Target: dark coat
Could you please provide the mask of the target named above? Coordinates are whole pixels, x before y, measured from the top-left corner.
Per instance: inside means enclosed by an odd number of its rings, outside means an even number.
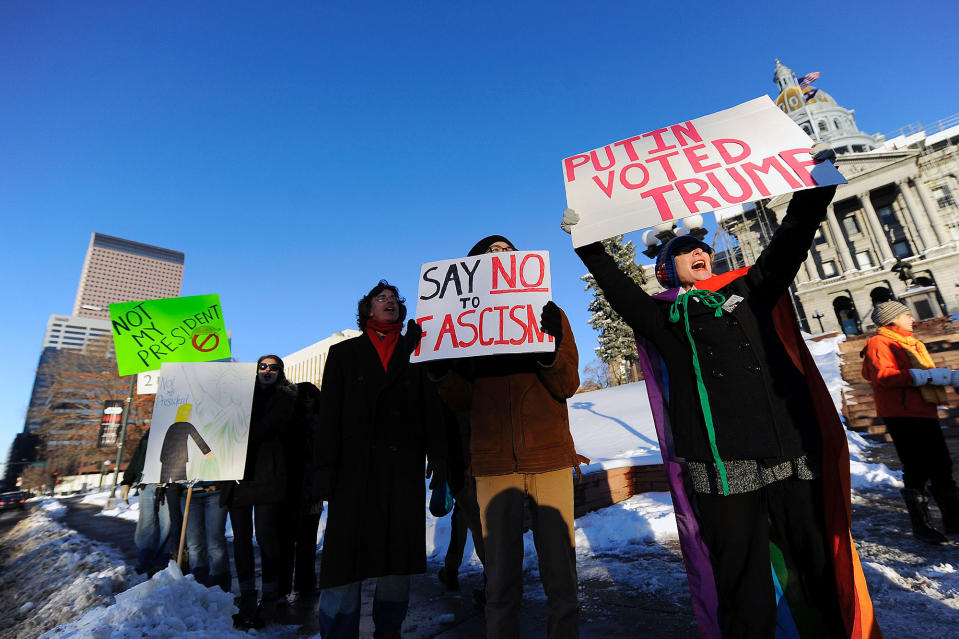
[[[425,572],[425,458],[428,452],[431,462],[444,458],[445,444],[438,397],[422,366],[408,363],[411,349],[402,335],[385,370],[367,334],[331,346],[323,377],[317,479],[320,492],[329,503],[321,565],[320,588],[328,588],[378,576],[420,573]]]
[[[795,193],[779,229],[748,273],[719,290],[734,307],[715,318],[715,311],[696,301],[690,301],[688,308],[691,333],[696,346],[713,418],[720,458],[731,460],[767,460],[771,463],[807,454],[818,456],[822,445],[803,376],[777,334],[771,313],[780,297],[785,293],[805,259],[817,228],[824,219],[834,189],[826,187]],[[662,356],[668,371],[668,404],[677,457],[704,462],[713,461],[697,388],[690,343],[682,320],[676,324],[668,321],[671,301],[652,298],[620,271],[599,242],[576,249],[611,305],[637,335],[650,340]]]
[[[285,452],[285,442],[294,421],[297,396],[296,386],[282,386],[265,389],[256,384],[243,480],[238,483],[227,483],[220,502],[232,506],[246,506],[258,504],[279,503],[287,500],[287,474]]]
[[[129,485],[140,484],[144,467],[149,434],[149,428],[142,436],[133,452],[127,467],[124,472],[121,485]]]

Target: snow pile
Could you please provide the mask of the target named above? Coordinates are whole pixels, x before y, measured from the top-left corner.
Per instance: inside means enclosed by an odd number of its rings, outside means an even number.
[[[57,499],[53,498],[47,499],[40,502],[37,507],[49,516],[59,518],[64,516],[66,512],[66,506]]]
[[[35,637],[56,625],[74,618],[91,607],[109,604],[114,594],[125,590],[132,584],[142,581],[111,547],[89,540],[62,526],[48,515],[62,516],[66,508],[55,500],[45,501],[28,517],[20,522],[2,538],[3,554],[3,569],[0,584],[9,608],[0,615],[0,634],[26,639]]]
[[[197,583],[192,576],[184,576],[172,561],[167,569],[158,573],[151,579],[117,595],[113,606],[90,609],[78,619],[44,634],[42,639],[55,637],[64,639],[87,638],[120,639],[126,637],[150,637],[154,639],[175,638],[244,637],[249,635],[232,628],[233,596],[217,588],[207,588]]]
[[[662,464],[662,458],[644,381],[606,389],[578,394],[567,400],[569,411],[570,427],[577,451],[591,460],[591,464],[582,467],[582,472],[587,473],[627,466]]]

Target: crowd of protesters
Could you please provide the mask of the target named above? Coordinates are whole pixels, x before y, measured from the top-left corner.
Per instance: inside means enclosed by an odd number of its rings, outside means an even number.
[[[519,638],[523,582],[523,534],[531,529],[548,610],[546,636],[552,639],[579,637],[573,486],[581,456],[575,450],[565,401],[579,388],[577,347],[566,314],[552,301],[541,310],[541,329],[555,345],[550,352],[409,362],[422,333],[414,320],[404,324],[408,308],[396,287],[382,279],[357,302],[359,336],[331,346],[320,387],[288,382],[281,357],[266,354],[258,359],[245,470],[242,481],[194,484],[185,528],[190,570],[200,583],[229,590],[232,582],[223,529],[229,513],[238,588],[236,627],[255,628],[270,622],[290,595],[318,599],[320,635],[334,639],[359,637],[362,582],[376,580],[372,611],[375,637],[398,637],[410,603],[410,575],[426,572],[424,470],[432,489],[448,495],[442,514],[452,509],[452,534],[439,582],[455,591],[468,532],[483,567],[484,587],[472,596],[484,608],[489,639]],[[613,308],[635,332],[676,514],[696,617],[704,637],[790,636],[880,637],[849,528],[849,469],[843,428],[784,297],[834,196],[835,186],[796,192],[778,231],[752,267],[714,277],[711,247],[689,235],[668,241],[656,258],[656,276],[666,291],[652,296],[621,271],[600,242],[576,249]],[[904,496],[917,538],[937,544],[946,539],[930,522],[925,489],[930,480],[948,532],[959,532],[959,503],[950,460],[935,416],[943,386],[959,384],[959,372],[937,368],[912,334],[912,318],[904,304],[890,302],[877,306],[872,318],[880,330],[864,349],[864,376],[872,381],[881,418],[885,419],[904,465]],[[124,476],[122,498],[139,483],[138,570],[152,574],[168,562],[185,506],[180,484],[139,484],[147,436],[143,437]],[[505,236],[493,235],[478,241],[468,256],[518,250]],[[320,570],[316,572],[316,538],[324,501],[328,508]],[[257,589],[253,537],[260,551],[261,578]],[[568,232],[579,217],[568,209],[561,225]]]

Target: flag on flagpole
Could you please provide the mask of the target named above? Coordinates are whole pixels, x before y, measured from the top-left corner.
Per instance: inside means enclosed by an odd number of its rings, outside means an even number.
[[[818,92],[818,88],[814,87],[810,87],[807,91],[804,92],[804,101],[809,102]]]
[[[802,88],[806,88],[814,82],[820,77],[820,72],[813,72],[802,76],[799,80],[799,86]]]

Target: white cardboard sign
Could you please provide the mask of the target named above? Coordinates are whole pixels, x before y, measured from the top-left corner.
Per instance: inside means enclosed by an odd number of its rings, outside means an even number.
[[[540,331],[540,318],[543,306],[552,298],[548,251],[510,251],[422,264],[416,309],[416,320],[423,331],[421,343],[411,357],[412,362],[500,354],[547,352],[554,350],[553,337]]]
[[[196,363],[166,363],[161,366],[143,473],[144,483],[164,483],[200,480],[213,481],[243,479],[257,366],[253,363],[212,362]]]
[[[577,246],[689,216],[816,186],[844,183],[844,178],[830,162],[814,163],[808,152],[813,142],[800,127],[774,105],[767,95],[723,111],[641,134],[562,160],[568,205],[577,211],[581,220],[572,229],[573,245]]]

